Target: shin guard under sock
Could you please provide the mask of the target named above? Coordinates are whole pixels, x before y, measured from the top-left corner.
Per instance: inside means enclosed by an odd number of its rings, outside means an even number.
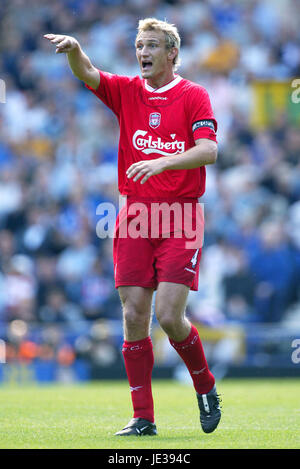
[[[192,324],[190,333],[184,341],[180,342],[176,342],[169,338],[170,343],[180,356],[186,365],[193,381],[194,387],[197,393],[202,394],[206,394],[213,388],[215,381],[213,374],[209,370],[201,341],[197,329]]]
[[[126,371],[130,387],[132,401],[134,413],[133,418],[142,418],[154,423],[154,413],[152,392],[151,385],[151,379],[154,362],[154,358],[152,342],[150,336],[144,339],[132,342],[133,341],[124,341],[122,352],[124,359]]]

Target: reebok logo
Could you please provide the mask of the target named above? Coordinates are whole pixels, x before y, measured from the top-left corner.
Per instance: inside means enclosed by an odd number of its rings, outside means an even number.
[[[195,370],[191,373],[194,375],[197,375],[205,371],[206,367],[205,367],[200,370]]]
[[[186,270],[194,274],[196,274],[196,271],[193,270],[186,267],[183,269]]]
[[[143,387],[144,386],[137,386],[135,387],[130,387],[130,391],[132,392],[137,391]]]
[[[169,98],[165,97],[157,96],[155,97],[150,97],[147,99],[152,100],[166,100]]]

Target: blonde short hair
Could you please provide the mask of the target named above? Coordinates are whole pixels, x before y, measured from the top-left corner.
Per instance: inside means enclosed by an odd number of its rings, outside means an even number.
[[[178,49],[178,53],[174,59],[173,62],[174,69],[176,70],[180,64],[179,53],[181,42],[181,40],[176,26],[165,21],[158,20],[155,18],[147,18],[139,21],[137,37],[141,32],[150,31],[162,31],[165,36],[166,46],[169,50],[174,47]]]

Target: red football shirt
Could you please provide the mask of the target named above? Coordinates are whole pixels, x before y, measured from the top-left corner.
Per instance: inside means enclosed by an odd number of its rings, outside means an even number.
[[[205,167],[185,170],[167,170],[158,175],[150,177],[147,182],[141,185],[140,180],[136,182],[126,177],[126,171],[133,163],[143,160],[148,160],[182,153],[195,145],[195,139],[206,138],[216,141],[217,124],[213,114],[209,97],[207,91],[201,86],[178,76],[169,83],[158,89],[151,88],[146,81],[138,77],[126,77],[100,71],[100,83],[98,89],[94,90],[86,85],[94,94],[114,112],[118,119],[120,127],[120,133],[118,159],[118,186],[121,194],[135,197],[158,198],[198,198],[205,192]]]

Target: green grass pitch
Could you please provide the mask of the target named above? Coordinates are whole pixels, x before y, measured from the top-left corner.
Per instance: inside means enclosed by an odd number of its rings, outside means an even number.
[[[228,449],[272,449],[300,448],[300,379],[240,380],[225,380],[218,383],[218,391],[222,396],[223,415],[218,429],[212,434],[204,434],[200,428],[199,415],[193,387],[173,381],[164,381],[154,380],[153,387],[158,435],[153,437],[116,437],[113,433],[125,425],[131,417],[131,404],[127,383],[122,381],[102,381],[79,385],[67,385],[27,386],[19,387],[7,385],[0,387],[0,400],[1,404],[0,421],[1,434],[0,448],[13,449],[55,448],[62,449]]]

